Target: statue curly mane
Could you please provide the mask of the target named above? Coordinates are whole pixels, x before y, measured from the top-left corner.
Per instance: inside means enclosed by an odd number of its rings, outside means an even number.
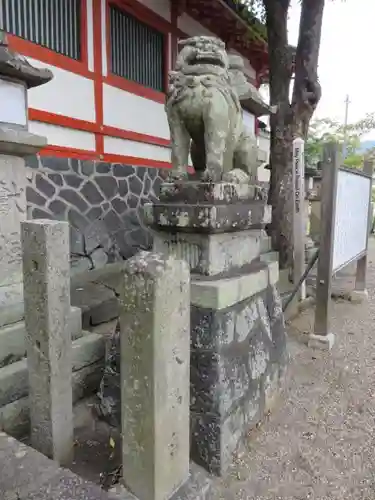
[[[171,133],[173,170],[177,177],[186,176],[189,152],[193,161],[195,171],[207,180],[221,180],[223,173],[239,167],[246,172],[252,169],[250,157],[253,153],[253,142],[245,130],[243,123],[242,110],[238,93],[231,79],[230,61],[223,42],[217,38],[205,36],[196,36],[180,42],[181,50],[177,59],[175,71],[170,72],[167,98],[165,106]]]

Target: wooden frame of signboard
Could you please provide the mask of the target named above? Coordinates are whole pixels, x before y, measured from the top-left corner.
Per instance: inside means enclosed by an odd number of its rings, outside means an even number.
[[[330,329],[330,317],[332,282],[333,275],[338,271],[357,260],[357,266],[355,292],[365,292],[366,283],[367,251],[370,228],[371,195],[372,187],[372,162],[367,160],[364,165],[363,171],[345,168],[340,166],[341,156],[338,145],[333,142],[324,146],[321,197],[321,229],[316,290],[316,301],[314,331],[313,338],[314,342],[331,334]],[[361,196],[345,196],[345,176],[347,185],[352,189],[358,188]],[[359,206],[356,211],[350,212],[350,202],[354,203],[357,199]],[[343,237],[343,222],[345,227],[344,238]],[[351,244],[358,247],[350,249]],[[344,250],[340,251],[339,242]],[[351,233],[356,232],[355,238]]]

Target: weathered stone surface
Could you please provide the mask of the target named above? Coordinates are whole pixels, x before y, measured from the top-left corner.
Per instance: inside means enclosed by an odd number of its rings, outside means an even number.
[[[118,496],[106,493],[103,489],[85,480],[65,469],[60,469],[57,464],[28,446],[15,440],[4,433],[0,433],[0,458],[2,465],[2,474],[0,484],[0,495],[2,499],[7,500],[113,500],[119,500]]]
[[[193,204],[200,203],[207,204],[223,203],[227,204],[245,200],[251,200],[256,198],[256,195],[259,190],[256,186],[248,184],[238,184],[225,182],[211,183],[207,183],[195,181],[187,181],[180,183],[176,183],[166,182],[161,184],[159,198],[161,203],[189,203]]]
[[[210,494],[212,489],[212,483],[207,473],[195,463],[191,461],[190,466],[189,475],[187,480],[170,498],[170,500],[208,500]],[[109,491],[117,495],[118,495],[118,500],[137,500],[122,484],[118,484]]]
[[[26,218],[26,202],[25,191],[26,187],[25,164],[23,159],[6,155],[0,155],[0,259],[0,287],[13,284],[21,281],[22,273],[22,262],[20,236],[20,222]]]
[[[43,220],[22,223],[23,269],[27,358],[29,377],[31,409],[31,441],[34,447],[61,463],[68,463],[72,460],[73,440],[72,393],[71,387],[72,373],[72,343],[67,321],[70,309],[69,229],[68,223]]]
[[[27,194],[27,197],[30,202],[36,205],[43,207],[46,203],[46,198],[34,190],[31,186],[27,186],[26,190]]]
[[[84,160],[86,161],[81,161],[81,171],[83,175],[87,176],[91,176],[94,172],[94,163],[91,161],[90,161]]]
[[[50,211],[56,215],[64,213],[66,213],[67,208],[66,204],[62,201],[57,199],[58,200],[53,200],[53,201],[49,203],[48,208]]]
[[[74,273],[102,266],[107,263],[131,256],[139,249],[150,248],[150,238],[148,229],[140,225],[138,218],[133,216],[133,212],[140,212],[144,203],[156,199],[154,189],[158,188],[161,181],[156,168],[136,167],[128,165],[74,160],[44,157],[37,158],[40,168],[37,175],[30,170],[27,198],[29,218],[47,218],[61,220],[67,220],[82,233],[90,221],[102,219],[109,213],[103,224],[107,234],[115,234],[110,245],[93,251],[93,256],[82,250],[78,253],[72,249],[71,265]],[[58,173],[50,173],[55,161]],[[118,177],[113,177],[112,170],[115,170]],[[133,218],[135,226],[129,222]],[[150,184],[154,179],[154,187]],[[117,213],[121,218],[117,218]]]
[[[65,188],[60,190],[59,195],[64,199],[75,207],[80,211],[83,212],[87,210],[88,206],[84,199],[77,193],[75,191],[68,189]]]
[[[82,188],[81,192],[85,197],[88,202],[92,204],[97,204],[101,203],[104,199],[102,195],[92,181],[87,181]]]
[[[111,176],[101,176],[96,179],[97,183],[103,193],[106,197],[107,199],[111,199],[115,194],[117,192],[118,186],[116,180]]]
[[[0,287],[0,327],[18,322],[24,318],[23,289],[22,283],[19,282],[12,285]],[[21,274],[17,276],[22,276]]]
[[[288,360],[286,348],[286,335],[279,295],[274,284],[269,284],[264,290],[250,296],[247,299],[223,309],[209,309],[193,306],[191,312],[191,411],[192,433],[192,456],[194,460],[203,465],[211,472],[221,475],[230,465],[233,453],[238,450],[247,432],[262,419],[265,412],[269,410],[283,383],[285,370]]]
[[[244,230],[249,229],[262,229],[266,224],[270,222],[271,212],[271,207],[266,205],[264,201],[252,201],[252,202],[218,205],[208,204],[204,205],[200,204],[161,204],[145,205],[145,215],[148,223],[161,229],[170,231],[174,229],[183,232],[195,232],[214,233]]]
[[[180,42],[182,47],[176,62],[176,71],[170,72],[169,86],[166,104],[166,109],[171,135],[173,174],[176,178],[186,177],[186,168],[190,152],[196,174],[209,181],[220,181],[225,173],[237,168],[249,172],[252,178],[256,177],[257,148],[255,136],[250,134],[244,124],[239,96],[237,92],[237,86],[233,85],[231,80],[233,76],[224,42],[217,38],[206,36],[196,36]],[[235,69],[236,81],[242,69],[237,65]]]
[[[212,234],[172,233],[160,232],[154,235],[154,251],[169,254],[173,254],[178,258],[184,259],[189,265],[191,272],[197,273],[210,276],[228,272],[234,269],[238,269],[245,265],[250,263],[259,256],[261,241],[261,234],[260,230],[248,230],[228,233]]]
[[[56,190],[54,186],[44,177],[40,174],[36,174],[36,188],[47,197],[52,197],[54,194]]]
[[[99,174],[105,174],[110,172],[111,170],[111,164],[107,163],[99,162],[96,165],[96,172]]]
[[[187,480],[189,472],[189,273],[186,263],[170,258],[164,259],[161,255],[142,252],[128,261],[125,267],[121,311],[121,376],[122,398],[123,460],[124,481],[134,494],[145,500],[165,500]]]
[[[29,397],[24,397],[0,407],[0,429],[16,437],[22,438],[29,434],[30,430],[30,402]],[[73,404],[84,398],[91,396],[97,392],[103,375],[104,363],[104,359],[83,367],[72,374],[72,388]]]
[[[78,188],[83,182],[83,181],[82,177],[81,177],[76,174],[68,174],[64,176],[64,179],[67,185],[74,188]]]
[[[67,158],[49,157],[43,157],[43,162],[42,160],[43,168],[44,168],[59,172],[69,171],[70,170],[69,161]]]
[[[220,277],[216,279],[194,276],[191,282],[191,303],[197,306],[210,309],[221,310],[236,304],[267,288],[268,284],[276,284],[279,276],[278,267],[278,263],[274,262],[266,263],[260,262],[258,263],[254,262],[244,273],[234,273],[230,278],[226,277]]]
[[[28,385],[28,380],[27,359],[22,359],[0,369],[0,407],[4,406],[28,395],[29,390]],[[104,340],[103,336],[92,333],[93,334],[86,334],[73,342],[72,347],[72,368],[74,372],[78,371],[93,364],[104,360]]]

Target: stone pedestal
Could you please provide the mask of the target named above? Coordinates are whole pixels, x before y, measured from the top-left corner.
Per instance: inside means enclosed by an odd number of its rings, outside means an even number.
[[[146,207],[147,221],[158,231],[154,239],[154,249],[184,258],[191,268],[191,332],[190,383],[191,455],[194,460],[212,472],[220,475],[227,469],[249,430],[258,423],[271,407],[283,381],[287,360],[285,329],[279,294],[277,290],[278,264],[260,257],[264,249],[264,225],[270,222],[271,210],[259,197],[253,186],[227,183],[208,184],[196,182],[187,182],[179,185],[163,184],[159,203]]]
[[[0,225],[1,229],[0,238],[0,327],[23,320],[22,260],[20,230],[21,232],[21,222],[26,219],[26,184],[25,161],[23,157],[30,154],[36,154],[47,142],[44,137],[40,137],[23,130],[17,130],[0,127]]]

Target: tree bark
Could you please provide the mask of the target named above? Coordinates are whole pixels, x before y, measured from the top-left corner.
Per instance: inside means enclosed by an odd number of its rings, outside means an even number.
[[[287,38],[287,18],[290,0],[263,0],[266,11],[269,57],[270,91],[270,105],[277,105],[277,112],[271,116],[271,135],[270,158],[271,177],[268,203],[272,205],[272,222],[269,229],[274,249],[278,251],[280,268],[291,268],[293,260],[293,225],[292,146],[293,138],[299,135],[306,138],[309,122],[321,96],[321,91],[317,75],[317,71],[321,34],[324,0],[302,0],[299,37],[295,63],[295,77],[292,101],[290,103],[289,94],[292,71],[292,59]]]
[[[294,125],[294,134],[306,139],[310,120],[321,97],[321,87],[319,83],[317,70],[319,55],[324,6],[325,0],[303,0],[301,8],[301,13],[298,44],[296,53],[295,68],[295,77],[292,101],[292,109]]]
[[[272,206],[272,223],[268,229],[272,239],[273,248],[279,252],[280,268],[290,267],[291,262],[292,224],[291,176],[290,149],[292,138],[290,126],[290,111],[289,92],[291,73],[291,60],[288,48],[287,33],[287,18],[290,1],[264,0],[266,12],[269,56],[270,92],[270,104],[277,107],[277,112],[270,118],[271,132],[270,159],[271,177],[268,203]]]

